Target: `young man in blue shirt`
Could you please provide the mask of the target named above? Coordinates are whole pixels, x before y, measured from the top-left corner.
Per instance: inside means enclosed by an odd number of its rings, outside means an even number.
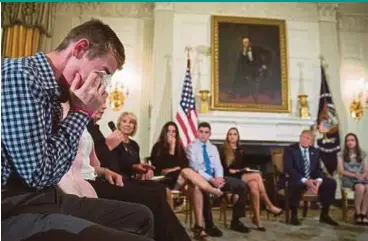
[[[239,219],[245,216],[245,195],[247,188],[245,184],[241,180],[231,177],[224,177],[223,173],[223,169],[217,147],[210,142],[209,139],[211,135],[211,128],[210,124],[206,122],[203,122],[198,125],[198,138],[189,145],[187,149],[187,154],[190,167],[196,171],[211,184],[225,192],[229,191],[238,195],[238,200],[234,205],[232,219],[230,228],[235,231],[246,233],[250,231]],[[209,204],[208,194],[203,193],[203,213],[206,224],[205,231],[211,236],[222,236],[222,232],[215,226],[212,219],[211,208]],[[195,227],[195,229],[200,229],[204,227]]]

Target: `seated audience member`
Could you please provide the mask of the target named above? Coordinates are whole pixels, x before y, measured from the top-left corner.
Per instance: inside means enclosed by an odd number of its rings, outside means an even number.
[[[196,240],[201,240],[205,238],[206,234],[203,227],[204,227],[202,214],[203,210],[202,209],[203,205],[202,198],[197,196],[202,194],[202,192],[197,192],[193,193],[195,187],[212,194],[218,197],[222,196],[223,192],[219,189],[214,187],[208,183],[205,179],[192,169],[188,167],[188,161],[183,147],[180,142],[179,132],[177,126],[174,122],[170,121],[163,126],[159,139],[152,148],[151,157],[152,164],[156,167],[155,171],[156,175],[164,175],[166,178],[161,182],[168,186],[171,189],[179,190],[188,184],[188,190],[191,197],[194,208],[195,218],[194,234]]]
[[[126,177],[131,178],[136,178],[138,173],[140,178],[147,180],[150,180],[154,174],[153,169],[155,168],[148,164],[141,162],[140,155],[140,148],[137,142],[129,138],[134,136],[137,131],[137,118],[135,114],[131,112],[123,112],[119,117],[117,123],[117,128],[119,132],[119,139],[109,135],[106,139],[106,144],[117,156],[118,163],[116,172]]]
[[[334,179],[322,177],[320,162],[319,150],[313,147],[312,144],[314,137],[312,131],[306,130],[301,133],[299,143],[294,144],[284,149],[284,172],[289,175],[288,186],[290,209],[291,207],[291,224],[296,225],[300,225],[301,223],[298,219],[297,212],[303,192],[307,191],[319,195],[319,200],[322,206],[320,218],[320,222],[332,225],[339,225],[329,215],[329,206],[334,203],[335,199],[336,183]]]
[[[245,199],[246,185],[241,180],[231,177],[224,177],[223,172],[223,168],[220,160],[219,153],[216,146],[212,144],[209,140],[211,133],[211,128],[210,124],[206,122],[203,122],[198,125],[198,138],[189,145],[187,149],[187,156],[189,161],[189,165],[213,186],[225,192],[229,191],[238,196],[238,199],[234,205],[231,224],[230,228],[235,231],[245,233],[250,231],[239,219],[245,216]],[[220,230],[213,223],[210,204],[208,199],[208,195],[205,195],[204,200],[203,211],[206,224],[205,230],[208,235],[215,236],[221,236],[222,234]]]
[[[112,73],[123,65],[125,58],[124,47],[112,29],[107,25],[98,20],[91,20],[73,28],[54,51],[47,54],[39,52],[33,56],[11,59],[3,59],[1,69],[1,163],[2,205],[1,240],[52,240],[56,237],[60,240],[77,240],[81,241],[94,240],[151,240],[147,237],[129,233],[124,230],[136,233],[140,232],[143,220],[147,218],[140,212],[135,204],[129,205],[130,209],[123,202],[92,198],[82,198],[62,193],[56,185],[68,170],[75,158],[80,137],[90,119],[89,113],[95,111],[106,99],[107,95],[100,75],[96,71],[105,71]],[[65,102],[69,98],[72,107],[63,121],[60,102]]]
[[[271,213],[277,216],[282,214],[282,210],[279,208],[273,205],[268,196],[265,188],[261,174],[257,172],[243,172],[244,168],[249,168],[245,159],[244,161],[244,152],[240,145],[240,136],[237,128],[230,128],[227,133],[221,153],[221,158],[224,169],[224,176],[231,176],[242,180],[249,188],[252,200],[253,214],[252,222],[256,226],[258,231],[267,231],[261,224],[260,215],[260,197],[262,197],[266,205],[266,210]]]
[[[129,179],[124,179],[124,187],[117,187],[113,185],[109,185],[105,182],[99,179],[88,181],[93,187],[99,197],[124,201],[129,202],[142,204],[148,207],[152,212],[154,216],[154,220],[155,240],[161,240],[184,241],[190,240],[190,238],[170,207],[166,199],[166,193],[165,186],[153,181],[143,181],[127,178]],[[126,159],[121,160],[117,157],[116,153],[110,150],[105,141],[105,139],[96,122],[101,119],[105,108],[103,105],[98,115],[94,116],[93,121],[88,124],[88,130],[91,135],[97,155],[97,158],[93,158],[90,163],[97,168],[100,162],[105,163],[105,167],[109,166],[119,171],[119,167],[118,162],[123,165],[125,164],[121,163]],[[121,133],[119,134],[120,130],[117,130],[110,134],[110,144],[121,142],[123,137]],[[99,160],[93,163],[93,159]],[[132,163],[128,159],[128,163]]]
[[[219,197],[223,195],[223,192],[209,184],[205,179],[192,169],[188,167],[188,160],[185,152],[180,142],[179,132],[177,126],[174,122],[167,122],[162,129],[159,139],[152,148],[151,157],[152,165],[156,167],[155,172],[158,175],[163,175],[166,177],[168,188],[178,190],[184,187],[185,184],[191,183],[198,187],[202,190]]]
[[[361,150],[357,136],[352,133],[350,133],[345,136],[345,141],[344,148],[342,152],[338,153],[338,170],[342,178],[342,186],[345,188],[349,188],[355,190],[355,222],[358,224],[368,224],[368,181],[368,157],[367,153]]]

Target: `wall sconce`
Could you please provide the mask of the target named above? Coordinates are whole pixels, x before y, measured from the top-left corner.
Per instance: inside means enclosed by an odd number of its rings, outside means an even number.
[[[356,120],[359,120],[363,117],[364,109],[368,109],[368,81],[361,78],[356,86],[356,90],[354,94],[353,95],[353,99],[350,105],[350,113],[352,118]]]

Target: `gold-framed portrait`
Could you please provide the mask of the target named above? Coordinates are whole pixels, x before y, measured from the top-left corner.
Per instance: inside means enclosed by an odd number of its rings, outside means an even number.
[[[290,112],[288,80],[286,24],[284,20],[252,18],[222,16],[212,16],[211,22],[212,26],[211,34],[212,68],[212,91],[211,110],[217,110],[264,112]]]

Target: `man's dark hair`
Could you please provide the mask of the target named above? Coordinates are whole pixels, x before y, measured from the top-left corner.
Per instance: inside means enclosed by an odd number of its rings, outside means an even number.
[[[247,35],[243,35],[241,38],[241,40],[245,39],[249,39],[247,40],[251,41],[251,38]]]
[[[198,129],[203,128],[209,128],[211,131],[211,125],[207,122],[202,122],[198,124]]]
[[[119,67],[123,65],[125,61],[125,50],[123,45],[119,39],[114,31],[108,25],[97,19],[93,19],[73,28],[69,32],[59,45],[55,50],[59,52],[65,49],[73,42],[77,41],[81,39],[87,39],[89,42],[89,50],[86,56],[90,59],[103,56],[110,52],[114,55]]]

